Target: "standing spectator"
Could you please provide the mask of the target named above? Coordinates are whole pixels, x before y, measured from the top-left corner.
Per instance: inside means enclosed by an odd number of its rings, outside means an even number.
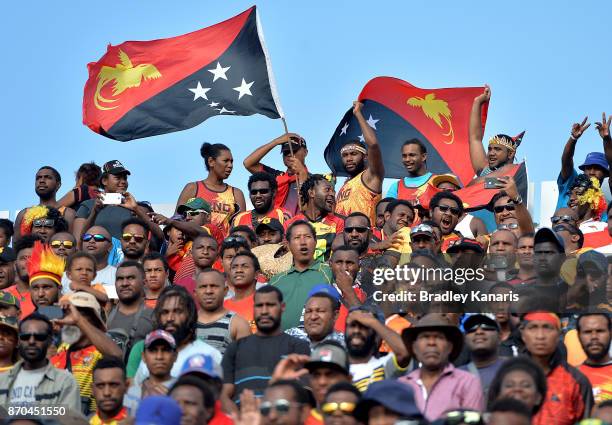
[[[12,221],[8,219],[4,218],[0,218],[0,248],[5,247],[9,247],[14,234],[14,226]]]
[[[261,415],[264,419],[264,423],[271,424],[300,425],[305,425],[310,410],[309,399],[307,392],[298,381],[290,380],[281,380],[273,383],[266,388],[263,396],[263,400],[259,407]]]
[[[74,188],[65,195],[58,201],[58,205],[68,207],[77,211],[81,203],[90,199],[95,199],[100,192],[100,180],[102,172],[101,168],[93,162],[82,164],[77,171],[75,178],[76,180]]]
[[[361,398],[361,394],[354,386],[349,383],[341,381],[331,386],[328,391],[321,407],[324,418],[324,425],[359,425],[356,418],[352,414]]]
[[[206,234],[202,234],[194,238],[191,250],[191,257],[195,266],[193,274],[179,278],[179,272],[175,277],[174,284],[185,288],[189,293],[193,293],[195,286],[195,278],[200,271],[213,266],[217,258],[218,252],[218,244],[214,237]]]
[[[374,221],[376,215],[375,206],[377,201],[381,199],[382,187],[385,172],[382,155],[374,130],[368,123],[362,113],[363,104],[357,101],[353,103],[353,113],[358,122],[364,138],[365,143],[355,140],[349,141],[342,147],[340,152],[344,170],[349,176],[340,189],[337,195],[335,212],[340,215],[346,217],[355,212],[362,212],[369,220]]]
[[[409,238],[404,233],[400,234],[401,229],[407,228],[408,232],[415,219],[415,212],[412,206],[408,201],[401,199],[397,199],[388,203],[385,212],[385,223],[383,227],[383,231],[385,236],[383,241],[374,246],[379,250],[386,250],[393,246],[395,250],[404,253],[410,252]]]
[[[96,402],[97,410],[96,414],[89,420],[89,425],[117,425],[128,417],[128,410],[123,404],[124,397],[127,389],[126,380],[123,362],[119,358],[113,357],[106,357],[99,360],[93,370],[93,378],[92,391]]]
[[[373,382],[400,377],[407,369],[410,362],[410,355],[398,334],[384,324],[384,318],[381,312],[367,306],[358,306],[350,309],[346,322],[345,342],[350,360],[350,370],[353,380],[353,384],[363,393]],[[380,357],[375,356],[382,341],[386,342],[392,352]]]
[[[527,352],[531,357],[542,369],[546,375],[547,385],[547,391],[542,408],[535,416],[533,421],[534,425],[547,425],[551,423],[556,423],[560,425],[572,425],[581,419],[589,417],[593,402],[593,395],[591,386],[587,378],[580,372],[567,364],[558,346],[558,342],[561,334],[561,324],[558,316],[553,313],[545,312],[532,312],[524,315],[521,324],[521,334]],[[537,252],[537,236],[536,238],[536,254]]]
[[[253,390],[257,396],[261,396],[266,385],[278,361],[285,355],[294,353],[299,354],[309,354],[310,350],[306,342],[282,332],[281,319],[285,308],[282,292],[274,286],[266,285],[256,291],[254,301],[254,313],[257,330],[254,334],[229,344],[222,361],[224,380],[223,394],[236,402],[245,388]]]
[[[307,222],[300,219],[291,223],[287,229],[286,236],[289,248],[293,256],[293,266],[287,271],[271,277],[269,284],[276,287],[282,292],[286,305],[283,316],[283,330],[298,326],[310,290],[315,286],[322,283],[331,284],[332,280],[330,267],[320,259],[315,259],[316,238],[315,229]]]
[[[124,351],[127,353],[132,346],[137,342],[144,339],[147,334],[153,329],[153,311],[145,306],[144,297],[144,269],[140,263],[133,261],[125,261],[118,266],[116,273],[116,291],[118,295],[118,304],[110,311],[107,321],[107,327],[109,331],[115,329],[122,329],[127,333],[128,339]]]
[[[257,274],[260,270],[259,260],[251,252],[239,252],[232,260],[229,272],[229,282],[233,289],[234,293],[233,297],[226,299],[223,305],[225,309],[235,312],[249,323],[250,328],[253,332],[256,329],[254,315],[254,299],[257,283]]]
[[[496,401],[509,398],[517,400],[525,404],[533,416],[541,409],[547,392],[547,386],[546,377],[540,367],[533,361],[527,357],[518,357],[507,360],[498,371],[491,384],[488,396],[488,410],[491,410],[493,405]]]
[[[343,242],[345,246],[348,246],[358,251],[359,257],[364,256],[368,251],[371,238],[370,219],[363,213],[356,211],[347,216],[344,221],[344,228],[342,233],[343,237]]]
[[[0,375],[0,405],[5,406],[9,404],[63,405],[70,409],[80,410],[81,404],[78,385],[69,372],[55,368],[47,358],[47,352],[51,343],[52,325],[47,317],[34,312],[19,323],[19,354],[21,358],[10,370]]]
[[[277,220],[281,223],[290,218],[290,214],[282,209],[275,207],[274,203],[277,193],[278,186],[275,178],[271,174],[264,172],[256,172],[249,177],[247,185],[249,192],[249,197],[253,206],[253,210],[241,212],[233,219],[233,227],[245,225],[254,230],[261,223],[264,218],[273,219]]]
[[[118,298],[115,286],[116,274],[116,267],[108,263],[109,255],[113,246],[110,233],[103,226],[94,226],[86,230],[82,237],[82,250],[92,255],[96,261],[96,276],[94,284],[101,284],[104,288],[108,297],[114,301]]]
[[[15,280],[15,262],[17,258],[15,252],[12,248],[8,247],[0,247],[0,289],[4,290],[5,289],[13,285]]]
[[[596,230],[603,230],[605,227],[605,223],[599,223],[603,215],[606,211],[606,206],[605,197],[600,187],[596,178],[587,176],[586,174],[580,174],[575,178],[573,183],[570,187],[570,193],[567,206],[573,209],[577,215],[577,226],[585,234],[591,231],[590,227],[594,226]]]
[[[177,215],[169,219],[159,214],[155,214],[156,222],[168,226],[174,226],[184,234],[188,239],[192,239],[201,234],[210,234],[220,245],[226,235],[219,226],[211,223],[211,219],[212,209],[211,204],[201,197],[191,198],[177,208]]]
[[[395,199],[390,197],[386,197],[377,202],[375,209],[376,213],[376,218],[374,222],[375,227],[373,229],[373,235],[380,240],[384,239],[384,234],[383,229],[385,222],[385,216],[384,214],[389,203]]]
[[[34,234],[39,236],[43,242],[47,243],[54,234],[68,231],[68,225],[65,219],[61,215],[60,211],[52,207],[42,206],[30,207],[22,218],[20,232],[21,234],[18,240],[22,237],[29,234]]]
[[[128,389],[124,399],[124,403],[132,416],[136,412],[142,399],[154,395],[165,395],[170,387],[177,381],[171,376],[170,372],[177,358],[176,343],[173,336],[164,330],[155,330],[148,334],[144,343],[144,350],[142,353],[142,360],[146,365],[150,373],[149,377],[144,380],[142,384],[133,383]]]
[[[33,235],[26,235],[15,243],[15,250],[16,256],[15,267],[16,277],[14,286],[8,287],[6,291],[16,297],[20,304],[21,313],[20,318],[22,319],[32,313],[35,309],[32,299],[30,290],[27,264],[32,254],[35,242],[41,239],[37,236]]]
[[[523,344],[520,340],[520,334],[517,328],[517,323],[513,323],[516,319],[511,313],[512,302],[508,301],[496,301],[489,303],[489,310],[494,314],[495,320],[499,327],[499,337],[500,341],[499,350],[499,355],[505,357],[514,357],[518,356],[520,350],[518,346]],[[503,282],[496,282],[489,290],[489,294],[503,295],[507,296],[516,290],[509,283]]]
[[[170,389],[168,395],[178,403],[182,411],[182,415],[180,423],[195,424],[208,424],[213,414],[209,407],[215,403],[214,396],[211,389],[201,380],[197,378],[189,376],[185,376],[178,379]]]
[[[65,259],[70,255],[76,251],[77,247],[76,241],[73,235],[66,231],[56,233],[48,239],[48,244],[55,254]]]
[[[43,166],[37,172],[35,178],[35,191],[39,199],[37,205],[29,208],[25,208],[19,212],[15,220],[14,226],[15,232],[13,239],[15,243],[23,236],[30,233],[34,219],[48,218],[57,222],[60,218],[63,223],[62,230],[68,230],[72,228],[73,221],[75,220],[75,211],[70,208],[60,206],[56,199],[56,195],[61,186],[61,175],[56,169],[50,166]],[[52,211],[52,216],[48,216]]]
[[[515,181],[513,177],[498,177],[498,182],[497,186],[500,190],[491,200],[489,209],[493,211],[496,225],[499,226],[504,225],[509,228],[514,225],[518,225],[517,229],[509,229],[518,231],[518,235],[535,231],[532,220],[526,205],[519,193]]]
[[[161,291],[170,284],[168,277],[169,275],[169,266],[164,256],[156,252],[151,252],[144,257],[142,262],[145,273],[144,289],[145,293],[145,305],[149,308],[154,309]]]
[[[452,363],[460,354],[463,344],[463,336],[458,328],[450,323],[445,317],[438,314],[432,313],[425,316],[412,326],[403,331],[402,336],[406,346],[421,366],[400,379],[411,387],[415,393],[416,403],[419,409],[428,420],[432,421],[441,417],[443,413],[451,409],[467,409],[479,411],[483,411],[484,403],[482,387],[476,376],[454,367]]]
[[[409,201],[416,201],[422,193],[426,192],[430,185],[430,181],[433,175],[427,168],[427,149],[424,143],[416,137],[403,143],[401,150],[402,163],[406,170],[407,176],[392,184],[385,196],[396,199],[401,199]]]
[[[332,244],[337,234],[342,232],[344,227],[344,223],[343,219],[334,213],[335,199],[335,193],[333,185],[323,175],[317,174],[313,174],[300,186],[300,191],[302,210],[291,219],[284,224],[286,228],[297,222],[305,221],[309,223],[315,231],[317,243],[317,247],[314,254],[315,259],[321,257],[324,261],[328,260],[332,249]]]
[[[0,374],[8,371],[14,366],[18,358],[18,340],[19,334],[18,329],[17,318],[13,316],[13,317],[0,316],[0,338],[3,342],[0,342]]]
[[[142,259],[148,251],[149,247],[149,231],[146,224],[137,218],[132,218],[122,222],[122,228],[121,245],[124,259],[127,260],[142,262]]]
[[[225,273],[229,273],[231,269],[231,264],[233,259],[238,253],[250,251],[249,245],[247,241],[242,237],[229,237],[224,239],[219,252],[219,256],[222,265],[222,269]],[[230,289],[234,289],[233,288],[230,281]]]
[[[445,253],[451,240],[459,239],[461,236],[455,229],[458,223],[459,218],[463,213],[463,204],[460,198],[456,195],[450,192],[440,192],[433,196],[429,204],[430,214],[432,221],[439,226],[442,233],[442,240],[441,251]]]
[[[397,423],[404,419],[416,424],[423,418],[422,414],[415,399],[415,395],[413,389],[409,386],[401,382],[389,379],[382,381],[373,383],[363,395],[356,407],[354,415],[360,423],[367,424],[379,424],[384,425]]]
[[[177,212],[179,206],[183,204],[190,198],[201,198],[207,201],[212,207],[211,222],[222,230],[223,234],[228,235],[231,217],[237,212],[247,210],[243,192],[239,189],[225,183],[233,169],[233,157],[229,148],[222,144],[203,143],[200,150],[208,175],[204,180],[188,183],[183,189],[177,202]]]
[[[610,353],[612,326],[610,315],[605,313],[586,313],[579,316],[576,324],[580,343],[587,356],[587,360],[578,368],[589,380],[593,389],[594,400],[598,404],[607,400],[612,400],[612,360]]]
[[[85,292],[75,292],[62,302],[62,306],[65,310],[63,318],[55,321],[56,325],[62,326],[62,341],[57,354],[50,359],[51,363],[59,369],[69,370],[78,382],[81,399],[81,412],[87,416],[96,411],[96,405],[92,394],[93,370],[96,364],[103,356],[122,356],[122,351],[105,332],[105,327],[101,315],[101,307],[93,295]]]
[[[499,369],[506,359],[499,357],[500,333],[500,329],[498,323],[490,315],[480,314],[476,314],[469,317],[463,324],[465,331],[465,342],[470,352],[471,362],[459,369],[473,373],[479,377],[482,387],[485,399],[486,399],[491,382]]]
[[[278,187],[276,196],[274,200],[274,207],[283,209],[289,212],[292,216],[296,214],[300,211],[300,203],[298,193],[299,186],[305,182],[308,177],[308,171],[305,163],[305,159],[308,153],[306,142],[302,137],[294,133],[287,133],[258,148],[243,161],[243,165],[249,172],[254,173],[263,171],[274,176]],[[283,162],[287,169],[285,173],[267,166],[260,162],[272,149],[281,144],[281,151]]]
[[[198,312],[198,320],[196,326],[196,337],[217,349],[223,355],[230,343],[251,334],[249,323],[235,312],[224,309],[224,298],[228,290],[223,273],[211,268],[201,271],[196,278],[195,296],[200,308]]]
[[[240,238],[244,239],[247,243],[249,251],[252,248],[257,246],[257,237],[254,231],[251,227],[244,225],[237,226],[231,227],[228,238]]]

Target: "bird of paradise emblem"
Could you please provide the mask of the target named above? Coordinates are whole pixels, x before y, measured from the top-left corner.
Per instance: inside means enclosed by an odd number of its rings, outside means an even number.
[[[134,66],[127,54],[120,49],[118,54],[120,63],[113,67],[107,66],[103,66],[97,76],[98,82],[94,98],[94,103],[97,108],[101,110],[109,110],[117,108],[118,105],[113,106],[112,103],[117,102],[119,99],[106,98],[102,96],[101,91],[107,84],[114,83],[112,87],[112,96],[117,97],[127,89],[139,87],[142,81],[150,80],[160,78],[162,75],[153,64],[141,64]]]
[[[436,99],[435,93],[428,93],[425,98],[417,97],[412,97],[407,100],[407,104],[411,106],[421,108],[424,114],[431,119],[442,129],[445,127],[443,121],[444,120],[448,126],[448,131],[442,135],[449,138],[443,142],[446,144],[452,144],[454,141],[454,132],[451,119],[452,115],[447,102],[441,99]]]

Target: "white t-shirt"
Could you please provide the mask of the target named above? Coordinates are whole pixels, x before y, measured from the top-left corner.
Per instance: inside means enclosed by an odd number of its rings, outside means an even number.
[[[94,280],[91,285],[102,284],[106,292],[107,296],[111,299],[118,299],[115,284],[116,267],[111,265],[107,265],[106,267],[98,271]],[[72,293],[72,291],[70,288],[70,281],[65,272],[62,276],[62,295]]]
[[[178,352],[177,359],[172,368],[170,373],[173,378],[178,378],[180,374],[183,365],[186,360],[193,355],[198,354],[210,355],[217,364],[221,364],[222,356],[220,352],[216,349],[202,341],[196,339]],[[150,375],[148,369],[145,363],[141,360],[133,382],[139,385]]]
[[[10,403],[20,404],[23,403],[31,403],[36,401],[35,397],[36,389],[40,384],[44,376],[45,367],[33,370],[26,370],[22,368],[19,372],[17,376],[9,397]]]

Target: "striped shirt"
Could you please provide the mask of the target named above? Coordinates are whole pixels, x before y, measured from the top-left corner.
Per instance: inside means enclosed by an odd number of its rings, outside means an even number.
[[[231,322],[236,313],[232,311],[229,311],[215,322],[207,323],[197,322],[196,327],[196,337],[220,351],[223,356],[227,347],[233,341],[230,330]]]

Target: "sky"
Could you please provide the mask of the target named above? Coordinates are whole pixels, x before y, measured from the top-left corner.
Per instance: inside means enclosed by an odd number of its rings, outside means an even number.
[[[377,76],[394,76],[423,88],[477,86],[487,83],[493,88],[485,137],[498,133],[514,134],[528,130],[516,157],[527,158],[530,181],[555,180],[560,168],[560,156],[573,124],[588,115],[591,122],[600,120],[602,111],[612,113],[612,62],[610,58],[609,6],[604,1],[582,2],[398,1],[322,1],[294,2],[270,0],[257,4],[289,130],[305,137],[309,145],[308,169],[318,172],[329,171],[321,155],[337,124],[367,81]],[[198,149],[203,142],[224,143],[232,149],[236,167],[227,182],[246,191],[247,172],[240,163],[252,150],[283,133],[282,122],[259,115],[248,117],[215,117],[190,130],[123,143],[104,138],[82,125],[82,102],[87,63],[96,61],[105,53],[107,44],[172,37],[215,24],[248,9],[254,2],[236,1],[129,1],[9,2],[3,6],[4,18],[0,30],[3,41],[2,80],[0,141],[3,154],[0,169],[0,210],[15,210],[35,203],[34,174],[41,165],[53,165],[64,176],[60,196],[73,187],[75,171],[82,162],[118,159],[131,171],[130,190],[137,199],[158,203],[174,203],[185,183],[207,177]],[[602,143],[593,123],[579,142],[576,151],[576,166],[589,151],[602,150]],[[265,159],[268,165],[283,168],[278,148]]]

